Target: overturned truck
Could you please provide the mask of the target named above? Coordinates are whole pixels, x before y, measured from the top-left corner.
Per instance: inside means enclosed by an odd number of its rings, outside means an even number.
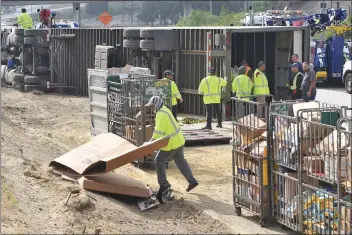
[[[253,70],[261,59],[266,61],[266,72],[271,92],[276,99],[287,99],[286,92],[281,88],[285,86],[288,76],[288,66],[291,53],[297,53],[303,61],[309,61],[310,45],[310,27],[206,27],[128,28],[72,29],[50,29],[50,42],[51,52],[48,60],[50,73],[49,83],[52,90],[83,96],[88,96],[88,78],[87,69],[95,68],[97,59],[95,53],[96,45],[110,46],[114,48],[104,55],[104,62],[101,69],[108,69],[114,67],[123,67],[127,64],[149,68],[157,78],[161,78],[164,70],[171,70],[175,72],[175,80],[184,98],[184,102],[179,104],[181,112],[197,115],[205,115],[205,109],[202,99],[197,90],[201,79],[207,76],[207,70],[209,66],[215,67],[218,76],[231,78],[231,67],[240,66],[241,60],[246,59]],[[231,115],[231,106],[230,102],[231,90],[230,83],[222,95],[222,110],[225,118]],[[53,89],[55,84],[60,84],[57,89]]]

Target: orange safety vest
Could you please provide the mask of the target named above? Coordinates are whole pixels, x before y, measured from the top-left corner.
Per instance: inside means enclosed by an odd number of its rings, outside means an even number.
[[[245,72],[246,76],[248,76],[248,72],[251,70],[253,70],[248,66],[247,65]]]

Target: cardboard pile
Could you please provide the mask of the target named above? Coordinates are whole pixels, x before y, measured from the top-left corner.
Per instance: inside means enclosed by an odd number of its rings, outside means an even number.
[[[120,167],[152,153],[168,144],[168,137],[151,142],[149,142],[144,145],[137,147],[120,137],[111,133],[105,133],[96,136],[89,142],[57,158],[51,162],[49,166],[53,167],[57,171],[61,172],[64,178],[68,178],[79,183],[84,189],[101,192],[105,192],[147,198],[151,196],[151,190],[141,182],[135,179],[117,174],[108,173]]]

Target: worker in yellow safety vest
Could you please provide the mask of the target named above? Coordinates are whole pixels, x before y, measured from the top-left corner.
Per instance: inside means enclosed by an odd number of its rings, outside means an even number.
[[[215,73],[215,68],[209,68],[208,72],[209,74],[207,77],[203,78],[199,86],[198,92],[202,95],[203,95],[203,101],[206,106],[207,112],[207,122],[206,126],[201,129],[207,129],[211,130],[212,128],[212,123],[213,111],[214,109],[216,113],[218,118],[218,123],[217,127],[222,128],[222,117],[220,108],[220,104],[222,87],[226,86],[228,81],[224,79],[216,76]]]
[[[264,72],[265,72],[266,67],[265,66],[265,62],[261,60],[258,64],[258,68],[255,70],[253,78],[253,84],[254,90],[253,88],[253,93],[256,97],[256,102],[261,103],[265,103],[266,101],[266,97],[271,94],[270,93],[268,82],[267,78]],[[265,113],[265,107],[263,104],[262,106],[258,106],[257,115],[260,118],[265,116],[264,111]]]
[[[150,107],[156,112],[155,125],[155,129],[151,141],[162,138],[168,136],[169,138],[168,145],[161,148],[157,153],[155,159],[155,163],[158,181],[160,186],[157,194],[157,198],[161,204],[166,200],[170,200],[171,186],[167,179],[166,174],[166,166],[170,160],[174,160],[176,165],[182,174],[187,180],[189,184],[186,190],[188,192],[195,188],[198,184],[197,180],[194,177],[187,161],[184,156],[184,149],[185,139],[178,123],[172,114],[170,110],[164,104],[162,99],[158,96],[153,96],[145,106]]]
[[[33,21],[31,16],[27,13],[26,14],[26,9],[24,8],[23,7],[22,12],[17,18],[17,22],[18,26],[19,26],[24,29],[31,29],[33,26]]]
[[[241,64],[241,65],[245,67],[245,75],[249,77],[251,80],[253,76],[253,72],[251,68],[248,64],[246,60],[243,60]]]
[[[177,101],[178,99],[181,104],[183,101],[182,97],[176,84],[173,80],[173,78],[174,72],[173,74],[170,70],[166,70],[164,73],[164,77],[163,80],[170,80],[171,82],[171,96],[172,100],[171,101],[172,109],[172,113],[176,120],[177,122]]]
[[[247,97],[251,95],[252,87],[253,89],[253,84],[250,78],[245,74],[246,70],[244,66],[240,66],[242,67],[239,67],[238,72],[239,75],[233,80],[232,85],[232,91],[235,95],[238,98],[242,98],[245,100],[249,100],[249,98],[244,98],[242,97]]]
[[[304,75],[299,71],[299,66],[301,66],[297,63],[295,63],[291,65],[291,76],[287,85],[288,88],[289,86],[290,92],[291,100],[302,99],[302,91],[301,86],[303,79]]]

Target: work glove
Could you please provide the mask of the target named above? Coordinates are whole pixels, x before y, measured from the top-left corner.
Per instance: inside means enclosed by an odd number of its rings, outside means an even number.
[[[296,95],[297,91],[298,90],[294,90],[292,93],[292,95]]]

